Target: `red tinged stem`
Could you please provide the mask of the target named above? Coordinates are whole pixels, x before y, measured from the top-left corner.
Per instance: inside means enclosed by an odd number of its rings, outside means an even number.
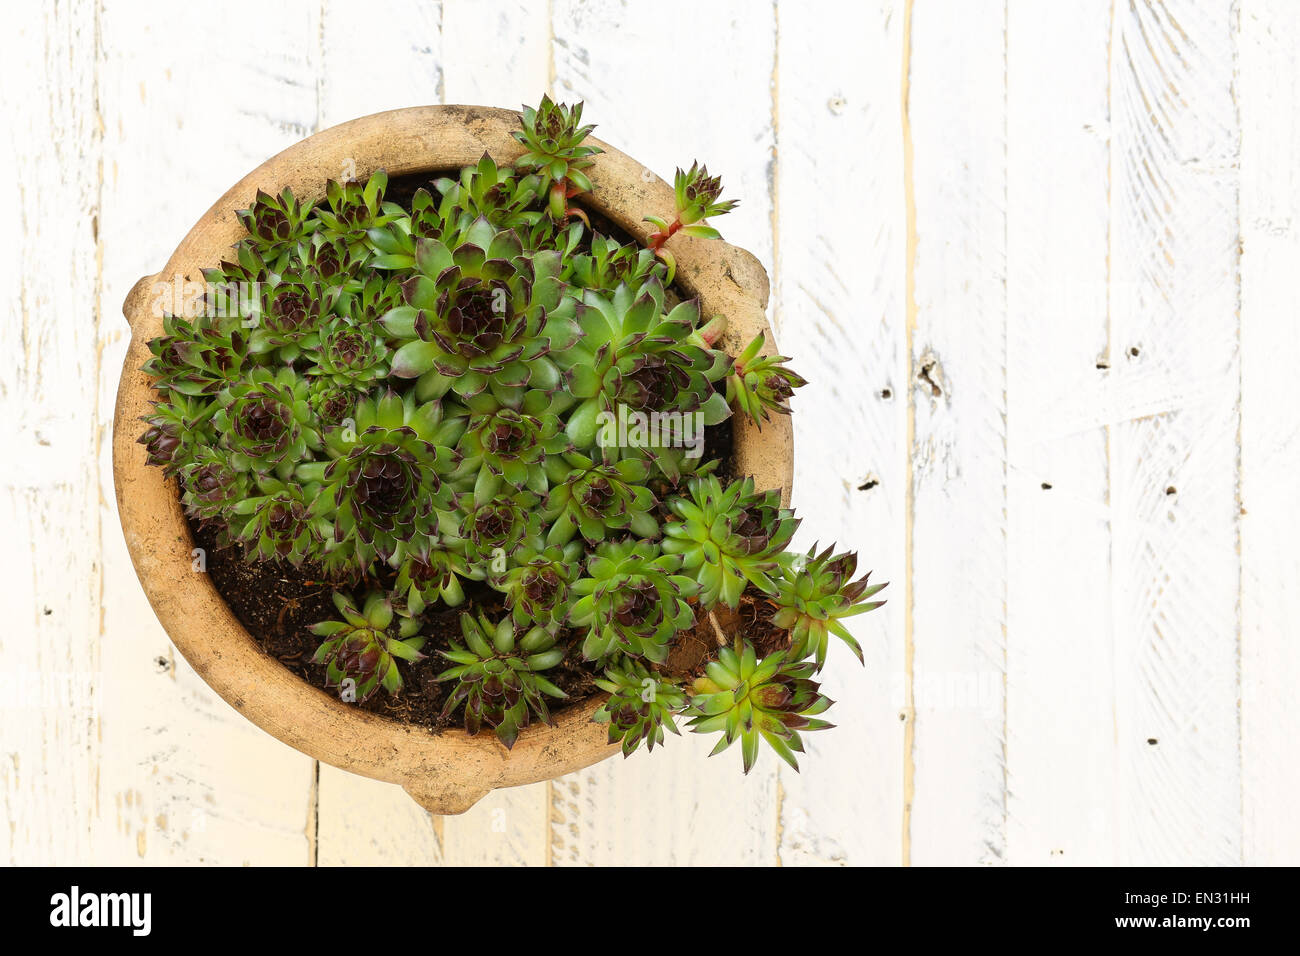
[[[657,252],[666,242],[670,238],[683,227],[679,217],[669,227],[666,233],[657,231],[648,238],[649,248],[653,251]]]

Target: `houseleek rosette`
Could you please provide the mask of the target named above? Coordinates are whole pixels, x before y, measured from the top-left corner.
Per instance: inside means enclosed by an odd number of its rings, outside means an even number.
[[[226,512],[229,527],[235,540],[244,546],[246,560],[282,560],[297,568],[308,558],[320,558],[323,526],[312,513],[312,504],[319,492],[319,486],[288,484],[265,476],[257,484],[256,494],[249,494],[231,505]]]
[[[273,196],[259,189],[250,208],[236,211],[236,216],[247,230],[260,257],[269,262],[277,262],[281,268],[292,250],[318,227],[319,223],[311,214],[313,210],[310,204],[304,206],[287,187],[278,195]]]
[[[853,553],[833,555],[831,547],[817,555],[815,546],[805,555],[785,556],[773,599],[778,609],[771,621],[779,627],[789,630],[792,642],[791,657],[799,659],[814,655],[818,670],[825,664],[829,634],[834,634],[848,645],[860,662],[864,661],[862,649],[840,620],[871,611],[883,605],[886,601],[869,601],[888,584],[868,585],[869,572],[856,581],[857,555]]]
[[[571,452],[548,461],[547,469],[553,483],[543,514],[548,525],[547,543],[554,546],[565,545],[579,533],[590,545],[605,541],[613,534],[630,532],[645,538],[658,537],[659,527],[653,512],[658,503],[654,495],[644,484],[648,476],[648,466],[636,459],[624,459],[613,463],[597,462],[582,454]]]
[[[504,402],[491,392],[483,392],[464,400],[468,416],[466,429],[457,447],[463,459],[452,479],[473,484],[478,499],[494,496],[504,488],[527,489],[540,496],[548,492],[547,457],[556,455],[570,447],[567,437],[563,434],[558,416],[551,411],[551,398],[545,392],[534,389],[523,392],[504,393]]]
[[[300,466],[296,474],[300,481],[319,480],[325,485],[317,508],[333,518],[331,541],[336,548],[345,548],[364,569],[377,557],[387,562],[401,544],[436,533],[437,512],[450,508],[452,488],[442,480],[453,468],[457,458],[453,446],[464,426],[461,418],[445,418],[440,402],[417,404],[412,393],[400,398],[390,389],[377,399],[367,399],[357,404],[355,428],[330,430],[326,436],[326,450],[334,460]]]
[[[780,508],[780,494],[776,490],[756,494],[752,477],[730,482],[725,488],[716,476],[689,479],[685,494],[667,499],[667,505],[673,517],[664,525],[663,551],[681,556],[683,572],[693,575],[701,587],[700,600],[707,606],[720,600],[736,608],[747,582],[770,594],[776,589],[771,575],[778,567],[777,557],[790,541],[799,523],[791,510]]]
[[[601,148],[584,142],[595,125],[581,123],[583,104],[569,105],[556,103],[544,95],[538,108],[523,106],[521,129],[512,135],[525,146],[526,152],[515,161],[520,170],[537,170],[547,193],[547,212],[553,220],[562,220],[573,214],[585,220],[585,215],[568,203],[572,196],[592,190],[592,184],[585,171],[594,163],[590,157],[603,152]]]
[[[773,653],[759,661],[752,645],[738,637],[733,648],[722,648],[717,659],[707,666],[705,675],[693,681],[688,728],[697,733],[721,732],[722,736],[710,755],[715,755],[740,740],[744,773],[750,772],[757,758],[760,741],[765,742],[795,770],[799,770],[795,754],[804,752],[800,732],[826,729],[834,725],[818,718],[834,702],[820,694],[819,684],[810,679],[817,669],[813,663],[788,661],[784,652]]]
[[[268,283],[262,286],[254,309],[246,321],[252,327],[249,349],[255,353],[273,352],[282,363],[292,362],[306,349],[312,349],[319,343],[321,328],[331,321],[340,292],[338,287],[323,285],[311,279],[291,282]]]
[[[179,472],[183,503],[188,515],[204,523],[231,513],[232,507],[245,498],[252,487],[248,473],[238,471],[227,462],[226,458],[209,447],[198,452],[195,460],[183,466]]]
[[[541,518],[538,508],[541,498],[525,489],[505,489],[491,497],[480,496],[469,492],[457,493],[454,500],[456,511],[441,524],[444,534],[464,547],[469,561],[495,564],[507,560],[528,542],[538,538],[541,532]]]
[[[213,402],[191,397],[183,393],[171,393],[166,401],[154,401],[150,412],[140,418],[147,426],[136,442],[145,447],[147,464],[162,468],[164,475],[169,477],[196,460],[196,456],[205,448],[210,448],[216,441],[216,433],[211,420],[218,406]]]
[[[760,352],[765,342],[765,333],[760,332],[737,357],[726,382],[726,395],[728,403],[736,407],[759,427],[770,418],[770,413],[791,414],[789,400],[795,389],[806,385],[806,380],[784,365],[790,359],[785,356],[762,356]]]
[[[559,372],[548,354],[571,347],[580,334],[573,320],[574,304],[559,279],[561,255],[553,250],[526,254],[516,232],[496,230],[482,217],[474,223],[461,244],[452,249],[436,238],[416,242],[416,274],[402,285],[406,305],[390,312],[382,321],[391,336],[401,343],[392,360],[392,374],[404,378],[423,377],[417,388],[431,398],[451,388],[465,398],[482,392],[491,382],[501,389],[535,388],[550,391],[559,385]]]
[[[514,622],[519,628],[534,625],[552,626],[561,624],[567,619],[569,608],[569,590],[580,567],[582,548],[577,542],[562,547],[524,548],[516,553],[510,567],[505,571],[489,574],[488,579],[491,586],[504,594]]]
[[[341,318],[335,320],[321,332],[313,357],[315,364],[310,373],[328,379],[337,385],[360,390],[388,375],[387,359],[388,351],[382,339],[370,331]]]
[[[386,171],[376,170],[364,183],[354,181],[330,181],[326,186],[326,203],[316,208],[315,215],[331,237],[341,239],[353,255],[361,255],[369,250],[366,241],[369,230],[379,228],[403,215],[404,211],[396,204],[383,201],[388,183]]]
[[[568,696],[540,673],[560,663],[565,651],[556,647],[553,635],[543,627],[533,627],[519,638],[510,619],[506,617],[494,625],[486,616],[463,613],[460,620],[465,646],[452,642],[450,649],[438,653],[456,665],[439,674],[438,681],[456,681],[442,708],[442,719],[449,717],[459,705],[464,704],[464,726],[467,733],[476,735],[484,725],[493,730],[506,748],[512,748],[520,732],[534,716],[546,723],[552,722],[545,697],[562,698]]]
[[[239,470],[263,474],[274,473],[285,479],[296,464],[307,459],[308,450],[320,448],[320,440],[308,401],[308,381],[286,365],[274,373],[265,368],[254,369],[244,380],[225,389],[218,396],[219,407],[213,415],[213,424],[229,454],[230,463]]]
[[[420,651],[425,639],[418,635],[419,621],[410,617],[395,617],[392,605],[381,592],[369,594],[360,610],[344,593],[335,592],[333,599],[342,620],[325,621],[311,626],[313,634],[325,638],[313,657],[314,662],[326,664],[327,686],[347,691],[345,681],[352,681],[351,693],[344,696],[358,702],[365,702],[381,687],[393,696],[403,688],[403,679],[398,668],[397,659],[413,662],[425,657]]]
[[[621,664],[608,667],[601,678],[596,679],[595,684],[611,696],[593,715],[593,720],[608,724],[608,743],[620,743],[624,757],[630,756],[644,742],[648,751],[664,743],[664,729],[680,735],[673,716],[685,708],[688,699],[677,680],[653,671],[635,659],[627,659]]]
[[[459,606],[467,600],[461,580],[482,580],[484,572],[469,565],[462,549],[439,538],[425,537],[413,542],[402,544],[390,562],[398,571],[393,590],[397,597],[412,614],[422,614],[426,608],[439,602],[449,607]]]
[[[638,292],[622,283],[610,294],[587,289],[577,316],[583,334],[577,343],[555,356],[565,373],[567,390],[577,402],[567,421],[567,432],[580,451],[595,446],[603,415],[616,414],[619,406],[638,412],[702,413],[705,424],[717,424],[731,414],[722,395],[714,391],[712,383],[724,375],[730,362],[724,353],[712,349],[697,327],[700,315],[696,301],[682,302],[665,315],[663,289],[656,277],[649,278]]]
[[[677,574],[681,562],[677,556],[661,554],[653,542],[628,540],[600,543],[587,564],[586,575],[575,582],[570,591],[577,596],[570,609],[570,625],[586,631],[582,651],[587,660],[602,660],[619,651],[660,663],[666,660],[671,640],[678,631],[694,625],[694,614],[686,599],[695,595],[698,586],[691,578]]]
[[[217,317],[200,316],[190,321],[171,314],[163,317],[164,335],[149,341],[151,356],[141,369],[154,378],[155,387],[162,392],[182,393],[193,396],[213,396],[222,389],[238,382],[248,358],[249,342],[237,313],[233,316]]]

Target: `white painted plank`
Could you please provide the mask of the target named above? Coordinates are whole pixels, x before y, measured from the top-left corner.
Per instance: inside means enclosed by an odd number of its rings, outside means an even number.
[[[1105,386],[1108,381],[1107,312],[1109,180],[1108,75],[1111,14],[1107,5],[1084,0],[1048,5],[1012,0],[1008,8],[1007,205],[1007,444],[1008,466],[1007,667],[1008,861],[1026,865],[1115,863],[1116,757],[1113,724],[1115,697],[1110,606],[1110,550]]]
[[[780,5],[776,307],[781,351],[810,383],[795,397],[795,472],[793,505],[804,520],[796,540],[805,548],[818,541],[859,552],[859,570],[874,569],[872,581],[892,581],[884,608],[847,622],[865,651],[865,671],[849,651],[836,643],[822,676],[825,692],[837,702],[828,716],[836,729],[808,736],[798,775],[781,767],[781,864],[899,864],[902,850],[903,685],[907,372],[904,299],[905,214],[902,187],[901,65],[903,20],[901,5],[887,1],[848,8],[832,3]]]
[[[445,38],[443,103],[482,105],[518,109],[524,104],[535,106],[549,88],[551,63],[551,27],[547,0],[499,0],[491,4],[478,0],[443,0],[442,32]]]
[[[319,30],[319,112],[317,129],[324,129],[344,121],[390,109],[439,103],[443,81],[441,1],[412,3],[399,0],[322,0]]]
[[[248,170],[308,133],[315,119],[315,30],[308,5],[274,6],[247,0],[227,6],[216,19],[199,9],[174,9],[163,20],[138,4],[108,0],[101,11],[100,107],[104,118],[104,198],[100,229],[103,264],[98,464],[104,570],[102,748],[95,858],[100,862],[306,864],[311,856],[312,761],[260,731],[213,693],[174,652],[145,600],[126,552],[114,506],[110,450],[113,404],[127,335],[120,304],[137,278],[162,267],[177,242],[211,203]],[[212,58],[195,54],[195,37],[223,60],[223,84],[215,86]]]
[[[725,237],[753,252],[770,269],[772,262],[772,202],[770,177],[774,146],[772,83],[775,67],[775,21],[771,7],[735,1],[703,4],[680,0],[665,3],[620,5],[555,0],[553,16],[555,43],[555,94],[564,101],[585,100],[584,118],[599,124],[597,134],[664,176],[698,158],[723,177],[728,195],[743,199],[740,208],[717,222]],[[742,777],[736,752],[705,760],[712,741],[692,735],[668,741],[664,751],[611,760],[553,783],[551,860],[555,863],[617,864],[774,863],[777,836],[777,757],[766,753],[748,777]],[[688,41],[720,49],[722,54],[693,56],[676,69],[660,67],[682,53]]]
[[[519,108],[522,104],[535,104],[549,88],[551,45],[549,6],[545,0],[504,0],[493,5],[465,0],[443,0],[444,76],[443,102]],[[549,821],[550,782],[495,791],[462,816],[444,820],[446,860],[453,863],[479,865],[540,865],[550,863]]]
[[[1004,683],[1006,643],[1006,339],[1005,240],[1006,220],[1004,4],[982,2],[962,4],[916,4],[911,13],[908,112],[911,136],[911,185],[915,209],[910,336],[912,375],[907,391],[912,413],[911,640],[913,655],[910,677],[915,715],[908,861],[915,864],[996,863],[1006,859],[1006,812]]]
[[[95,9],[91,1],[62,5],[17,7],[0,38],[0,57],[21,91],[7,97],[0,205],[7,227],[0,251],[4,319],[0,326],[0,433],[6,450],[0,468],[0,575],[4,579],[9,626],[0,641],[0,822],[0,859],[11,864],[44,865],[74,862],[88,857],[93,839],[99,747],[95,717],[102,692],[98,646],[101,566],[97,548],[100,525],[94,463],[94,422],[86,410],[96,405],[96,301],[99,279],[95,260],[100,143],[95,112]]]
[[[1119,754],[1119,861],[1151,864],[1226,864],[1241,859],[1241,788],[1238,715],[1238,399],[1238,124],[1233,92],[1236,15],[1232,3],[1116,4],[1111,69],[1111,375],[1116,381],[1111,432],[1112,586],[1118,702],[1115,724]]]
[[[1249,0],[1241,6],[1238,97],[1242,124],[1241,182],[1241,380],[1242,740],[1243,862],[1255,865],[1293,865],[1300,860],[1300,833],[1294,809],[1295,794],[1300,791],[1300,767],[1295,758],[1300,731],[1300,640],[1300,512],[1295,499],[1300,466],[1300,434],[1295,415],[1300,406],[1300,330],[1296,318],[1299,295],[1295,265],[1300,255],[1300,152],[1297,124],[1300,108],[1296,53],[1300,48],[1300,4]]]
[[[435,102],[457,102],[513,107],[539,99],[547,84],[549,36],[545,0],[490,5],[457,1],[426,5],[388,4],[377,18],[370,0],[327,0],[321,30],[324,69],[320,93],[321,126],[328,126],[380,110]],[[547,858],[548,784],[493,792],[465,815],[433,819],[400,788],[320,766],[318,847],[321,865],[366,863],[472,865],[543,865]],[[384,74],[398,81],[380,84],[373,77],[373,50],[382,44],[386,50]],[[405,42],[392,49],[387,32],[400,21]]]

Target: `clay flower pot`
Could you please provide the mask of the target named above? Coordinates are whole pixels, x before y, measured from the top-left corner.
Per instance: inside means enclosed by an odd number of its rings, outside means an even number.
[[[278,154],[237,183],[190,229],[160,273],[139,280],[122,307],[131,331],[115,412],[113,456],[117,502],[127,545],[147,596],[177,649],[215,691],[258,726],[298,750],[342,769],[402,785],[426,810],[444,815],[463,812],[493,789],[541,781],[583,768],[614,754],[619,748],[606,744],[606,728],[590,720],[604,694],[560,710],[553,727],[533,722],[509,751],[489,732],[472,737],[456,729],[437,734],[362,711],[307,683],[262,651],[221,598],[209,575],[192,570],[192,541],[173,480],[164,480],[160,468],[147,466],[145,448],[135,442],[154,393],[141,367],[148,357],[147,341],[163,333],[153,290],[159,282],[202,281],[201,269],[215,266],[244,233],[234,211],[251,205],[257,188],[275,194],[288,185],[302,200],[322,198],[326,182],[353,163],[359,180],[384,167],[391,177],[454,169],[477,161],[485,150],[501,163],[511,163],[523,150],[510,134],[520,125],[518,112],[465,106],[431,106],[378,113],[325,130]],[[669,243],[678,258],[677,285],[700,298],[704,315],[725,314],[729,323],[724,346],[733,354],[764,328],[769,283],[762,267],[749,253],[721,242],[678,237]],[[640,241],[648,235],[642,216],[673,214],[673,188],[626,155],[604,144],[592,170],[592,205]],[[762,430],[734,418],[736,472],[754,475],[758,487],[790,490],[793,440],[788,419],[779,416]]]

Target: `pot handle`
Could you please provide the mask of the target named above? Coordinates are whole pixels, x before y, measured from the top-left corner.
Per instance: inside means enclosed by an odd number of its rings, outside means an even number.
[[[458,815],[464,813],[490,792],[488,788],[465,787],[452,784],[439,785],[435,780],[417,785],[411,784],[403,786],[407,793],[424,809],[434,815]]]
[[[141,277],[132,287],[123,303],[122,310],[132,333],[133,337],[139,334],[142,320],[146,315],[149,297],[159,278],[159,273]]]

